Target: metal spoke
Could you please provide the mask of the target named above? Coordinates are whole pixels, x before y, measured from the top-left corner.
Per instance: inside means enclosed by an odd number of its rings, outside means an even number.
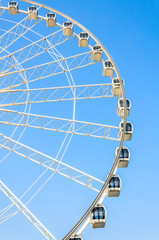
[[[56,239],[48,230],[41,222],[37,219],[25,205],[18,199],[4,183],[0,180],[0,188],[5,195],[14,203],[23,214],[27,217],[40,232],[44,235],[46,239],[50,240],[52,239],[56,240]]]
[[[29,16],[28,16],[19,22],[13,27],[9,30],[5,32],[1,37],[0,35],[0,41],[2,51],[1,49],[0,53],[1,53],[12,44],[25,34],[31,29],[38,23],[42,20],[40,19],[39,19],[35,21],[31,21],[29,20]]]
[[[114,140],[121,140],[114,136],[117,135],[119,130],[119,127],[105,125],[101,124],[86,122],[80,121],[76,121],[68,119],[53,117],[34,114],[28,114],[10,110],[0,109],[2,111],[0,115],[0,124],[3,124],[17,126],[22,126],[40,129],[55,131],[63,132],[80,135],[100,138]],[[23,118],[21,122],[20,124],[19,122],[21,118]]]
[[[99,98],[114,97],[111,92],[111,88],[112,84],[93,84],[91,85],[78,85],[74,86],[56,87],[52,88],[34,89],[24,90],[20,89],[14,90],[0,90],[0,107],[13,106],[18,105],[22,105],[26,104],[27,93],[29,96],[28,103],[40,103],[49,102],[64,101],[73,100],[92,99]]]
[[[100,180],[77,169],[72,167],[67,164],[61,162],[51,157],[36,150],[7,137],[1,134],[0,135],[0,147],[6,149],[26,158],[49,169],[62,175],[89,188],[90,188],[95,191],[99,192],[98,187],[99,184],[103,184],[103,181]],[[60,163],[60,168],[59,166]]]
[[[92,58],[92,51],[88,52],[80,54],[65,58],[54,61],[47,63],[28,68],[23,70],[15,71],[7,73],[2,73],[1,72],[0,77],[7,77],[7,79],[10,83],[10,77],[15,74],[19,73],[23,76],[25,74],[28,81],[28,83],[36,81],[42,79],[59,74],[66,72],[84,67],[97,63],[99,63],[99,61],[93,61]],[[27,82],[24,81],[17,85],[11,86],[13,87],[17,87]]]
[[[61,29],[37,41],[30,44],[25,47],[18,50],[12,53],[0,58],[0,61],[5,62],[9,67],[4,71],[5,70],[1,70],[3,73],[4,75],[4,72],[7,72],[12,69],[15,68],[17,63],[16,62],[17,60],[21,64],[34,58],[45,52],[50,50],[55,47],[65,42],[74,37],[74,35],[69,37],[65,37],[63,34],[62,30]],[[51,46],[50,44],[51,42]]]

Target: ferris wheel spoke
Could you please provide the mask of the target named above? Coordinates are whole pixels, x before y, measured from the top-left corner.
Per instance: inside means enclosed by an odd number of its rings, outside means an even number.
[[[115,140],[121,140],[116,137],[120,128],[118,127],[94,123],[80,121],[76,121],[68,119],[53,117],[34,114],[28,114],[10,110],[0,109],[1,110],[0,119],[0,124],[3,124],[17,126],[22,126],[46,130],[64,132],[79,135],[87,136],[106,139]],[[19,120],[22,118],[22,121]]]
[[[25,34],[37,24],[42,20],[40,19],[38,19],[34,21],[30,21],[29,19],[29,15],[19,22],[13,27],[7,31],[1,36],[0,37],[0,42],[1,48],[0,53],[1,53],[21,37]]]
[[[15,153],[32,161],[43,166],[48,169],[68,178],[89,188],[95,191],[99,192],[98,188],[100,184],[101,186],[104,182],[73,167],[47,155],[40,152],[36,150],[18,142],[1,134],[0,135],[0,147]]]
[[[18,105],[22,105],[26,104],[26,98],[29,93],[29,99],[28,97],[27,103],[42,103],[47,102],[66,101],[73,100],[92,99],[99,98],[114,97],[111,92],[111,88],[112,84],[111,83],[109,84],[102,84],[80,85],[51,88],[35,89],[24,90],[20,89],[10,90],[0,90],[0,107],[13,106]]]
[[[77,69],[91,65],[97,63],[99,63],[99,61],[93,61],[92,58],[92,51],[91,51],[89,52],[88,52],[80,54],[65,58],[50,62],[32,67],[26,69],[22,69],[7,73],[2,73],[1,72],[0,77],[8,77],[8,81],[9,81],[11,76],[15,74],[20,73],[23,77],[23,78],[27,78],[27,81],[28,83],[40,80],[41,79],[42,79],[69,71]],[[22,84],[26,83],[25,81],[20,84]],[[26,76],[24,76],[22,75],[26,74]],[[11,86],[14,87],[16,86]]]
[[[2,15],[5,11],[7,9],[4,9],[0,7],[0,16],[2,16]]]
[[[52,239],[56,240],[56,239],[42,223],[34,216],[31,212],[12,192],[0,179],[0,188],[5,195],[11,200],[22,213],[26,216],[39,231],[44,235],[46,239],[50,240]]]
[[[3,78],[0,78],[0,89],[1,89],[0,91],[6,89],[4,90],[11,89],[15,89],[13,88],[21,86],[26,83],[27,83],[27,80],[25,74],[18,73],[16,74],[15,74],[11,76],[7,76]],[[20,65],[19,66],[20,68]]]
[[[75,36],[73,35],[68,37],[64,36],[62,30],[59,30],[45,37],[41,38],[41,39],[26,46],[25,47],[18,50],[1,58],[0,59],[1,63],[6,62],[3,64],[9,66],[5,71],[1,70],[3,73],[3,74],[16,67],[17,65],[17,61],[21,64],[30,60],[40,55],[45,52],[55,48],[57,46],[73,38]]]

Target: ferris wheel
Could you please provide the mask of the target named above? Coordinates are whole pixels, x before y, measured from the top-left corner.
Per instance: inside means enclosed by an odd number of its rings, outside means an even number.
[[[130,113],[131,101],[125,97],[124,82],[113,59],[102,43],[86,28],[78,22],[65,14],[45,5],[29,0],[23,0],[19,2],[15,1],[10,2],[2,1],[0,9],[0,89],[0,162],[4,171],[3,182],[0,178],[0,189],[12,203],[0,208],[0,225],[22,212],[47,240],[57,239],[32,212],[27,205],[31,202],[54,176],[64,179],[67,189],[67,183],[93,192],[93,201],[86,204],[88,207],[83,216],[79,218],[62,240],[82,240],[82,235],[87,226],[94,228],[104,228],[107,220],[107,211],[104,203],[105,197],[119,197],[121,189],[122,182],[117,170],[128,167],[130,156],[130,152],[123,142],[131,140],[133,129],[132,123],[126,120]],[[37,172],[36,178],[27,189],[23,184],[23,194],[19,197],[4,183],[8,176],[7,167],[11,160],[16,162],[15,158],[27,160],[32,164],[35,172],[37,167],[43,168],[42,173]],[[94,173],[97,168],[96,164],[89,164],[89,160],[93,159],[93,155],[87,154],[86,150],[95,153],[98,147],[108,145],[106,152],[110,152],[111,168],[107,169],[102,165],[104,161],[100,163],[100,167],[104,172],[101,180],[92,174],[87,174],[85,168]],[[52,174],[29,196],[28,202],[24,203],[23,199],[48,172]],[[107,106],[107,115],[102,115],[100,109]],[[93,147],[88,149],[86,145],[90,138]],[[83,153],[86,157],[83,162],[78,160]],[[72,161],[71,156],[77,157],[77,162]],[[70,200],[73,194],[68,193]],[[88,165],[84,164],[88,159]],[[31,177],[26,173],[26,177]],[[75,150],[71,147],[72,143]],[[17,211],[13,210],[16,206]],[[105,121],[108,119],[109,124]]]

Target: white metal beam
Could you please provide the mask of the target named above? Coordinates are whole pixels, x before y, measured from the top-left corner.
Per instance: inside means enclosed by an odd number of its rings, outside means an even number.
[[[100,180],[77,169],[70,166],[51,157],[36,150],[18,142],[1,134],[0,135],[0,147],[8,150],[28,159],[49,169],[52,171],[59,173],[59,174],[68,178],[89,188],[90,188],[95,191],[99,192],[98,187],[99,189],[99,185],[103,184],[103,181]]]
[[[9,72],[10,73],[2,73],[1,72],[0,77],[7,77],[9,83],[8,86],[10,86],[10,76],[11,76],[18,73],[22,75],[26,74],[27,81],[28,83],[36,81],[42,79],[59,74],[66,72],[84,67],[97,63],[99,63],[99,61],[93,61],[92,58],[92,51],[91,51],[83,53],[54,61],[39,65],[28,68],[22,70]],[[22,81],[21,84],[14,85],[11,87],[16,87],[26,83],[25,81]]]
[[[0,180],[0,188],[5,195],[13,202],[22,213],[26,216],[39,231],[44,235],[47,240],[51,240],[52,239],[56,240],[56,239],[48,230],[41,222],[37,219],[25,205],[19,200],[5,184]]]
[[[92,99],[99,98],[114,97],[111,92],[111,88],[112,84],[92,84],[90,85],[84,85],[68,86],[60,87],[46,88],[34,89],[24,90],[20,89],[10,90],[0,90],[0,107],[22,105],[26,104],[26,100],[28,95],[28,99],[27,103],[40,103],[49,102],[64,101],[73,100]]]
[[[5,62],[4,65],[7,65],[7,68],[3,69],[1,69],[1,72],[3,72],[3,74],[16,67],[16,62],[17,60],[21,64],[34,58],[40,55],[45,52],[50,50],[55,47],[65,42],[74,37],[74,35],[68,37],[64,36],[62,31],[61,29],[47,36],[42,38],[37,41],[30,44],[12,53],[7,55],[0,58],[1,63]],[[49,44],[51,43],[52,45]]]
[[[19,22],[13,27],[7,31],[1,36],[0,37],[0,42],[1,48],[0,53],[4,51],[7,48],[21,37],[27,32],[31,29],[38,23],[42,20],[40,19],[39,19],[35,21],[30,21],[29,19],[29,15]]]
[[[94,123],[67,119],[55,117],[46,116],[34,114],[29,114],[10,110],[2,109],[0,109],[0,124],[3,124],[17,126],[22,126],[29,127],[37,129],[42,129],[46,130],[63,132],[80,135],[94,137],[113,140],[119,140],[117,137],[119,129],[119,127],[100,124]],[[22,119],[22,121],[19,120]]]

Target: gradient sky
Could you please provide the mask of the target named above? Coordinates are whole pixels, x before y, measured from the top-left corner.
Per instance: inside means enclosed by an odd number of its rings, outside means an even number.
[[[131,101],[132,105],[129,120],[133,123],[134,127],[133,137],[131,142],[127,144],[131,152],[131,157],[128,169],[122,169],[118,172],[122,177],[123,184],[120,197],[116,199],[105,199],[105,203],[108,213],[108,217],[105,229],[94,230],[89,226],[83,235],[83,240],[107,239],[112,240],[116,239],[121,240],[150,240],[159,240],[158,218],[159,210],[159,196],[158,177],[159,159],[157,153],[159,146],[159,142],[158,138],[159,132],[158,121],[159,117],[158,96],[159,81],[157,72],[158,66],[159,42],[159,20],[158,16],[159,8],[159,1],[155,0],[126,0],[96,1],[85,0],[75,1],[71,0],[67,1],[63,0],[54,1],[48,0],[40,0],[40,2],[63,12],[78,21],[90,30],[107,48],[116,63],[125,82],[125,87],[126,95]],[[56,210],[58,215],[59,204],[56,208],[56,202],[59,201],[61,210],[67,208],[70,197],[74,203],[76,202],[70,211],[70,216],[62,217],[61,211],[57,217],[61,224],[56,227],[57,236],[62,237],[84,212],[96,195],[91,194],[92,192],[83,191],[81,197],[79,186],[78,191],[72,189],[77,186],[74,184],[68,197],[64,184],[61,180],[59,190],[61,195],[59,200],[56,194],[50,193],[52,186],[50,182],[46,187],[44,191],[30,208],[41,221],[47,226],[50,231],[53,231],[54,226],[50,221],[57,222],[45,213],[51,211],[52,214]],[[0,239],[6,240],[31,239],[44,239],[23,215],[20,214],[0,226]],[[96,145],[95,141],[90,142],[86,148],[87,141],[84,140],[82,146],[86,156],[90,158],[85,164],[86,170],[93,169],[90,172],[100,178],[100,169],[105,166],[98,166],[98,159],[92,161],[94,154],[93,149]],[[14,192],[19,197],[23,192],[20,186],[16,188],[14,184],[18,183],[20,178],[16,179],[16,176],[11,174],[12,165],[8,164],[10,169],[3,174],[2,168],[0,172],[3,180]],[[33,176],[33,171],[37,168],[31,162],[29,166],[23,163],[22,168],[29,167],[24,180],[30,177],[33,181],[27,182],[28,186],[39,176],[43,169],[39,169],[35,178]],[[74,141],[70,148],[71,154],[79,160],[76,151],[78,147]],[[101,109],[98,110],[101,115],[101,122],[105,122],[102,115],[105,110],[104,105],[101,105]],[[49,198],[49,202],[54,201],[54,211],[50,205],[48,208],[46,198]],[[0,192],[0,203],[4,201],[5,196]],[[77,116],[84,120],[85,111],[82,115],[77,112]],[[96,155],[102,158],[104,153],[101,146],[101,152]],[[70,217],[72,221],[68,228],[66,227]],[[78,207],[78,217],[74,214]],[[80,166],[80,162],[76,162],[76,167]],[[58,183],[59,176],[56,176],[56,183]],[[47,145],[43,149],[47,151]],[[107,165],[109,171],[111,165]],[[91,120],[87,115],[87,120]],[[104,172],[101,178],[104,178]],[[38,209],[38,200],[40,201]],[[112,144],[112,148],[116,147]],[[100,152],[100,145],[98,149]]]

